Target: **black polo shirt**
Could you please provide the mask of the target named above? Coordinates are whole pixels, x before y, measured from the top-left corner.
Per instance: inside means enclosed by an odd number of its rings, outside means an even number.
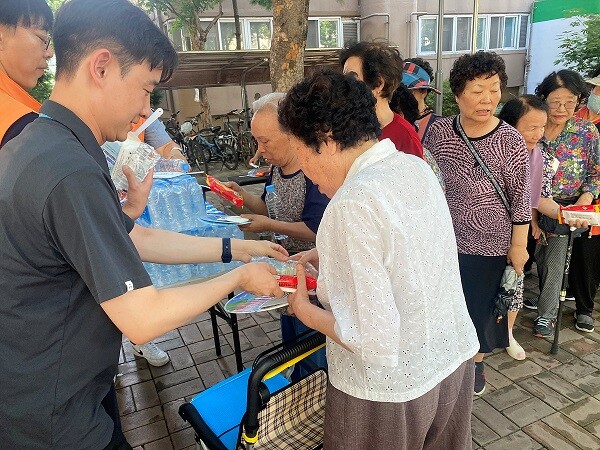
[[[100,303],[151,283],[128,233],[134,225],[122,212],[102,151],[88,127],[71,111],[50,100],[43,105],[40,116],[18,136],[5,145],[0,153],[0,448],[24,448],[101,449],[111,440],[113,423],[100,403],[110,388],[117,367],[122,335],[102,310]]]

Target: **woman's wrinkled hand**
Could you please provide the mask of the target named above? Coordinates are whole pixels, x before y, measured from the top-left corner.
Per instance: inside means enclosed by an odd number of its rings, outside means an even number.
[[[296,291],[293,293],[288,295],[288,313],[295,315],[301,320],[304,316],[303,312],[305,308],[314,306],[310,302],[306,285],[306,276],[304,268],[302,264],[298,264],[296,267],[297,287]]]
[[[318,253],[316,248],[306,251],[297,253],[289,259],[296,261],[304,266],[307,262],[308,263],[312,264],[318,271],[319,267],[319,258]]]
[[[512,265],[514,269],[518,276],[522,275],[524,271],[524,267],[529,257],[527,251],[526,246],[520,245],[512,245],[509,249],[507,256],[507,262]]]

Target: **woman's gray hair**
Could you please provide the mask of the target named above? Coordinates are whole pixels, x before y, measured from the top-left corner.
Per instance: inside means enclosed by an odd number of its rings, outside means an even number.
[[[265,95],[260,98],[252,103],[252,109],[255,114],[260,110],[266,107],[272,108],[276,113],[278,109],[278,105],[280,101],[285,95],[285,93],[278,92],[274,92]]]

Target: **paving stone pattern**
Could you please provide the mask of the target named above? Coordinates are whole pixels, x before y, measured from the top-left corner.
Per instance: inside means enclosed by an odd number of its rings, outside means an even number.
[[[574,449],[600,449],[600,304],[593,313],[597,332],[585,333],[576,330],[573,323],[574,302],[567,302],[564,308],[559,353],[550,356],[551,340],[532,337],[531,329],[537,312],[524,309],[518,316],[514,334],[529,356],[523,361],[515,361],[500,349],[485,358],[487,387],[484,396],[474,398],[472,418],[473,449],[499,450]],[[190,323],[153,341],[170,354],[171,362],[161,368],[150,367],[145,360],[135,358],[129,341],[124,338],[116,384],[123,429],[130,444],[137,450],[194,449],[194,432],[178,415],[178,407],[199,392],[236,372],[231,330],[225,322],[218,318],[223,356],[216,358],[209,316],[206,312]],[[278,312],[272,311],[240,317],[239,323],[243,362],[247,368],[257,354],[280,341]],[[526,297],[532,297],[538,294],[536,275],[529,273],[526,279]],[[221,208],[227,207],[209,192],[209,200]],[[262,185],[247,187],[254,192],[261,193]],[[238,172],[218,173],[219,178],[223,179]]]

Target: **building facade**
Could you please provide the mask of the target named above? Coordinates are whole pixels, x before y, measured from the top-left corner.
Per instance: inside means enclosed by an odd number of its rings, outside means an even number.
[[[310,5],[307,42],[307,48],[339,48],[352,41],[363,40],[387,41],[398,47],[403,57],[419,56],[429,61],[436,71],[436,62],[439,0],[313,0]],[[524,87],[533,0],[505,0],[496,2],[479,1],[477,25],[477,49],[491,50],[500,54],[506,62],[508,77],[508,93],[517,93]],[[445,0],[444,7],[442,54],[442,70],[444,78],[448,78],[453,62],[462,54],[471,52],[474,0]],[[238,0],[242,46],[243,50],[265,50],[269,48],[272,31],[272,19],[270,11],[258,5],[251,5],[248,0]],[[232,50],[236,48],[235,27],[231,2],[222,2],[223,15],[209,33],[205,49],[211,51]],[[209,87],[208,94],[212,115],[218,115],[242,106],[239,86]],[[193,89],[177,89],[168,96],[167,108],[182,111],[183,118],[195,115]],[[160,17],[159,22],[179,51],[191,51],[191,40],[187,30],[176,28],[168,17]],[[269,84],[248,85],[247,90],[249,99],[272,91]],[[208,24],[219,12],[215,8],[204,14]]]

